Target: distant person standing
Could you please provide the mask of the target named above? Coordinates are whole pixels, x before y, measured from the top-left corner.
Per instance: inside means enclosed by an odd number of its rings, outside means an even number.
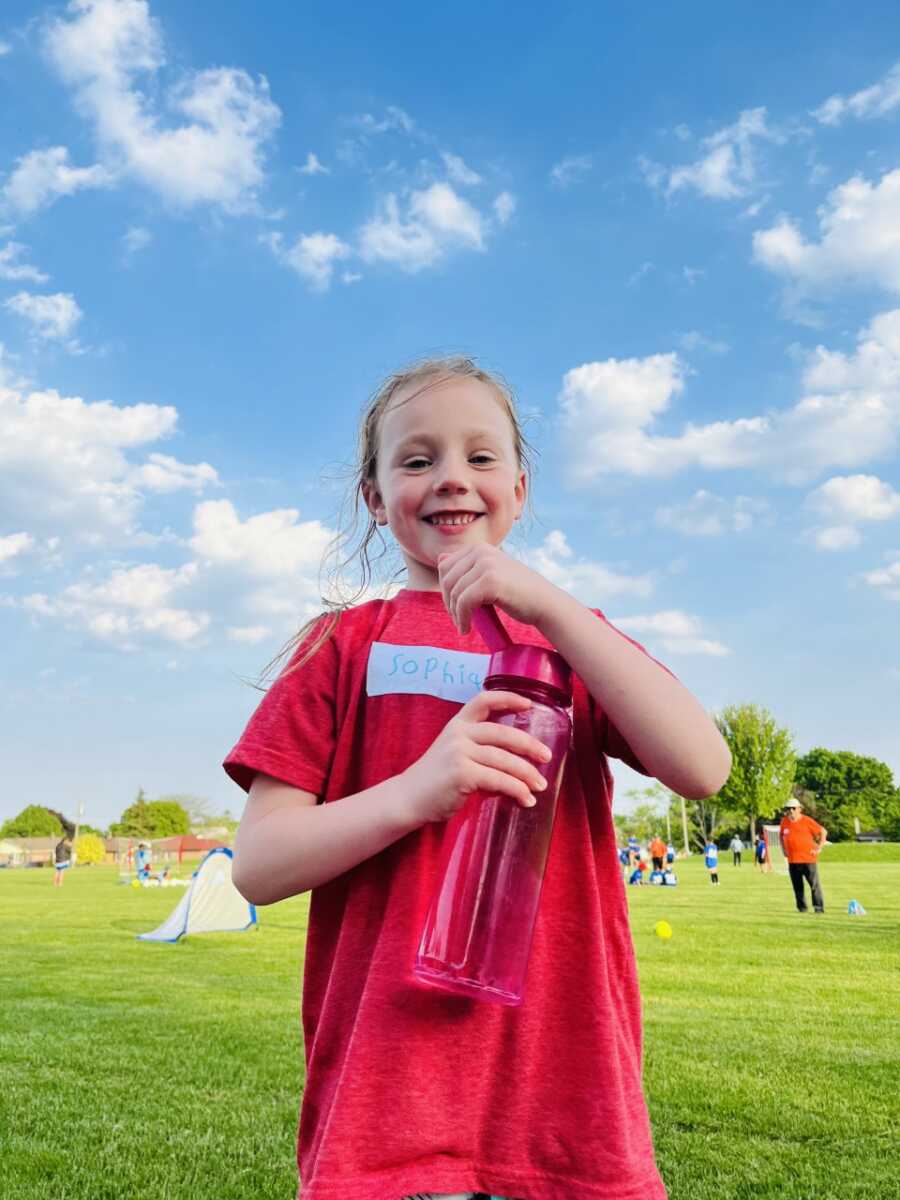
[[[148,879],[150,874],[150,843],[146,841],[140,841],[138,845],[138,849],[135,855],[135,866],[138,879]]]
[[[818,856],[827,839],[827,830],[810,817],[802,814],[802,807],[796,799],[790,798],[785,806],[787,812],[780,823],[779,834],[782,850],[787,859],[798,911],[803,912],[808,911],[804,887],[804,880],[808,881],[815,913],[824,913],[824,903],[817,867]]]
[[[65,871],[72,865],[73,846],[71,837],[66,833],[55,847],[54,856],[54,866],[55,870],[53,884],[57,887],[62,886]]]
[[[715,885],[719,885],[718,870],[718,847],[715,841],[710,838],[705,847],[705,864],[710,876],[710,882]]]
[[[768,844],[764,834],[757,834],[754,849],[754,858],[755,866],[763,873],[769,873],[771,869],[769,854]]]
[[[666,845],[660,837],[656,836],[650,842],[648,847],[651,857],[654,871],[662,871],[666,852]]]
[[[729,846],[733,855],[733,866],[741,866],[741,857],[744,846],[742,841],[737,834],[731,840]]]
[[[672,843],[668,843],[666,850],[666,864],[670,865],[674,863],[676,855],[675,847]]]

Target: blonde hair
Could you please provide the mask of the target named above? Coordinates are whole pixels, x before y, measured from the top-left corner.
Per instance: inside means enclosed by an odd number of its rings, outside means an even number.
[[[357,455],[353,470],[353,483],[344,498],[336,534],[324,552],[321,572],[327,575],[329,596],[322,598],[326,611],[309,620],[288,641],[262,671],[257,686],[276,673],[276,669],[302,646],[302,651],[286,669],[277,673],[286,675],[303,666],[333,634],[343,612],[355,605],[368,590],[375,574],[374,567],[387,556],[389,548],[365,502],[364,488],[377,479],[379,441],[383,418],[395,397],[403,390],[422,384],[401,402],[406,403],[428,387],[451,378],[474,379],[493,388],[510,421],[516,458],[528,481],[526,496],[530,504],[534,451],[524,434],[511,388],[502,377],[477,365],[474,360],[463,356],[443,356],[418,360],[388,377],[373,394],[363,413],[359,430]],[[346,587],[345,572],[352,563],[358,563],[356,586],[349,592]],[[396,570],[384,583],[385,589],[396,580],[402,568]],[[381,543],[373,559],[369,552],[373,542]],[[361,512],[365,512],[365,527],[361,529]]]

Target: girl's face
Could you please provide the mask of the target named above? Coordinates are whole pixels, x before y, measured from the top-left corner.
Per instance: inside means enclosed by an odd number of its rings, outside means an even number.
[[[367,507],[380,525],[388,524],[402,551],[408,570],[408,587],[420,590],[438,589],[437,556],[484,542],[499,546],[523,508],[527,482],[517,459],[509,417],[490,386],[472,378],[453,377],[412,385],[395,396],[382,418],[379,433],[376,480],[363,486]]]

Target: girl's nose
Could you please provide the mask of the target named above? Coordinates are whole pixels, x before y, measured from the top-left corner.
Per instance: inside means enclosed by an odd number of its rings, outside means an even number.
[[[448,462],[435,477],[434,488],[435,493],[439,495],[456,494],[462,494],[469,490],[464,467],[460,464]]]

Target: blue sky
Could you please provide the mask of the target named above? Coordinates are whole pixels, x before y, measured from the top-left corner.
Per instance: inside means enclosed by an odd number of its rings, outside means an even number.
[[[5,0],[0,23],[0,614],[6,763],[0,817],[40,801],[106,825],[143,787],[150,796],[191,792],[239,812],[243,798],[218,766],[259,697],[245,685],[318,602],[318,558],[338,515],[340,466],[352,456],[358,413],[381,378],[412,358],[440,351],[469,352],[512,382],[540,456],[532,521],[512,549],[609,617],[669,665],[713,713],[729,703],[762,703],[791,731],[800,754],[818,745],[880,757],[900,779],[900,472],[900,21],[894,4],[774,6],[728,15],[720,5],[597,7],[464,3],[454,6],[192,5],[136,0],[79,0],[67,6]],[[614,763],[619,796],[646,781]]]

